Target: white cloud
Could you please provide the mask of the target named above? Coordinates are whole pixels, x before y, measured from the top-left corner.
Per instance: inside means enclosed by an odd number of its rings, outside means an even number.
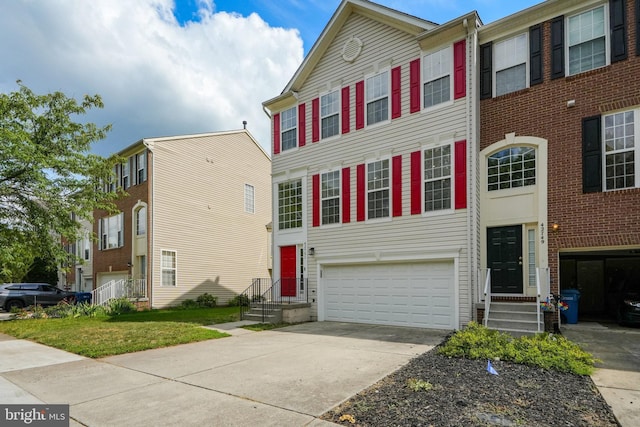
[[[297,31],[271,27],[255,13],[247,17],[223,12],[216,13],[210,3],[204,2],[199,12],[200,20],[182,27],[173,19],[173,0],[67,0],[58,2],[23,0],[6,2],[0,15],[0,55],[4,60],[0,70],[0,91],[15,91],[17,78],[38,93],[60,90],[70,96],[79,97],[86,93],[99,93],[106,107],[89,115],[88,119],[100,125],[113,123],[113,130],[107,140],[96,145],[97,152],[107,156],[145,137],[207,132],[242,128],[242,120],[247,120],[249,129],[268,152],[269,144],[269,122],[262,109],[262,102],[279,94],[302,61],[302,41]]]

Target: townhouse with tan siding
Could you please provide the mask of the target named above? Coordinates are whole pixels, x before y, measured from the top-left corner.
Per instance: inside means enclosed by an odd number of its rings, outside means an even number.
[[[269,262],[270,252],[267,226],[271,219],[270,158],[248,131],[242,130],[157,138],[145,138],[117,153],[126,160],[116,168],[116,178],[108,190],[122,189],[128,194],[116,201],[117,213],[95,212],[94,231],[98,237],[94,250],[93,266],[96,288],[124,283],[136,287],[138,294],[143,294],[153,308],[174,306],[186,299],[195,299],[206,292],[218,297],[218,304],[223,304],[246,289],[255,278],[270,277]]]
[[[272,136],[274,287],[281,295],[308,299],[311,306],[311,319],[446,329],[457,329],[473,319],[478,251],[478,201],[476,179],[477,146],[476,43],[479,19],[474,12],[440,25],[363,0],[343,0],[310,52],[281,94],[263,103],[272,120]]]

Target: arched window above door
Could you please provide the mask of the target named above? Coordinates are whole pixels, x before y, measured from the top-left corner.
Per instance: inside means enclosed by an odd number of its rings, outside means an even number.
[[[535,147],[520,146],[507,148],[490,155],[487,159],[487,190],[491,191],[535,185],[536,183],[536,151]]]

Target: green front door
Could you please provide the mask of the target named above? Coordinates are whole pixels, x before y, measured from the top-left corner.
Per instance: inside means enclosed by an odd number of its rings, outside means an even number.
[[[490,269],[491,279],[491,293],[518,294],[523,293],[523,272],[522,241],[522,225],[497,227],[487,229],[487,265]]]

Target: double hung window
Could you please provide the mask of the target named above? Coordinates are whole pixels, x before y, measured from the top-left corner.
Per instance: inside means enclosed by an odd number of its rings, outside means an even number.
[[[123,213],[112,216],[103,218],[100,219],[99,227],[100,237],[100,250],[122,247],[124,245],[123,222]]]
[[[161,259],[161,282],[162,286],[176,286],[177,282],[177,255],[176,251],[168,250],[162,250]]]
[[[425,55],[423,59],[423,79],[424,83],[423,92],[424,107],[427,108],[449,101],[451,97],[452,50],[451,47],[447,47],[438,51]]]
[[[297,147],[297,107],[293,107],[293,108],[286,110],[281,113],[281,131],[282,149],[283,151],[295,148]]]
[[[331,172],[323,173],[321,176],[321,217],[323,225],[340,223],[340,171],[336,170]]]
[[[567,21],[568,27],[567,33],[568,37],[568,60],[569,76],[590,70],[601,67],[606,65],[607,61],[606,57],[607,53],[607,23],[605,9],[604,5],[597,8],[569,17]]]
[[[389,217],[390,195],[390,168],[389,159],[372,162],[367,164],[367,218],[371,219]]]
[[[339,112],[340,104],[339,91],[337,90],[320,97],[321,134],[322,139],[328,138],[339,134]]]
[[[385,121],[389,119],[389,71],[385,71],[366,79],[366,122],[368,126],[379,122]]]
[[[516,91],[527,87],[527,67],[528,49],[527,44],[528,40],[527,33],[496,43],[494,47],[495,88],[495,95],[498,96]]]
[[[452,174],[451,151],[451,145],[444,145],[424,150],[424,212],[428,212],[451,209],[452,205]]]
[[[637,140],[637,134],[634,124],[638,122],[639,110],[632,110],[612,114],[604,116],[603,130],[604,155],[605,170],[604,177],[606,190],[612,190],[638,187],[639,181],[637,175],[640,173],[635,166],[635,159],[640,149]]]

